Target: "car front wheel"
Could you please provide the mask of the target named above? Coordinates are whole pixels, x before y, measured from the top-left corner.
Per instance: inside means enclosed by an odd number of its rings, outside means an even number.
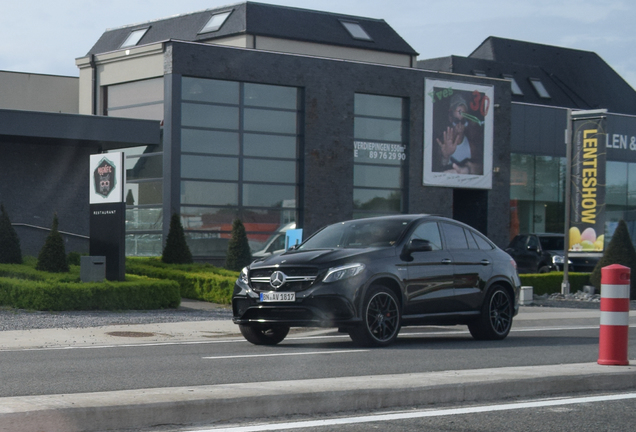
[[[377,347],[389,345],[396,339],[400,329],[401,321],[399,304],[396,295],[389,289],[383,286],[377,285],[370,288],[365,298],[362,313],[363,324],[349,330],[349,334],[354,343],[361,346]]]
[[[494,286],[489,290],[482,307],[481,313],[480,317],[468,325],[471,335],[478,340],[500,340],[505,338],[509,333],[512,325],[513,313],[513,306],[510,294],[507,290],[500,286]]]
[[[239,329],[246,340],[256,345],[275,345],[281,342],[288,335],[290,328],[287,326],[261,326],[239,325]]]

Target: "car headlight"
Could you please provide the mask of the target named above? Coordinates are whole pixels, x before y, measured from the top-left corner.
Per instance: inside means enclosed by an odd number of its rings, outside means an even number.
[[[343,266],[331,268],[328,270],[327,274],[323,280],[323,283],[329,283],[338,281],[355,276],[359,274],[365,269],[365,265],[360,263],[355,263]]]
[[[552,258],[553,263],[561,265],[564,264],[564,257],[561,255],[554,255]],[[572,264],[573,263],[569,260],[568,259],[568,264]]]
[[[241,271],[239,278],[239,279],[243,284],[248,285],[249,285],[248,270],[247,266],[246,268],[245,266]]]

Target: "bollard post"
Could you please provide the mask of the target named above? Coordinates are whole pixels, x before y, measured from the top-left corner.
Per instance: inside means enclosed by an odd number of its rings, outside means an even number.
[[[630,294],[630,268],[616,264],[601,268],[601,309],[598,365],[629,365],[628,354],[628,341]]]

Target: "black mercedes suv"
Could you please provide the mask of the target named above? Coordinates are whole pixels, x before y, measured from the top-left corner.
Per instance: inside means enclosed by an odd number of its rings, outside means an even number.
[[[399,215],[355,220],[333,224],[323,228],[293,249],[255,261],[243,269],[235,285],[232,302],[233,319],[246,339],[255,344],[273,345],[283,341],[291,327],[334,327],[348,333],[356,344],[366,346],[387,346],[395,340],[402,326],[435,324],[440,325],[467,324],[474,339],[503,339],[509,334],[513,317],[517,313],[520,284],[514,261],[511,257],[474,229],[451,219],[426,215]]]

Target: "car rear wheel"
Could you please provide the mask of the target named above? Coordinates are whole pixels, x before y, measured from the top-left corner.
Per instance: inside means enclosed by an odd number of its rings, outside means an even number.
[[[509,333],[512,325],[513,313],[513,306],[510,294],[506,289],[500,286],[493,286],[488,292],[483,305],[480,317],[468,325],[471,335],[478,340],[500,340],[505,338]]]
[[[358,345],[371,347],[376,346],[386,346],[392,343],[396,339],[400,329],[401,320],[399,304],[396,295],[389,289],[383,286],[375,285],[370,288],[365,298],[362,313],[362,324],[349,330],[349,334],[354,343]]]
[[[246,340],[256,345],[275,345],[281,342],[288,335],[290,328],[287,326],[259,326],[239,325],[239,329]]]

